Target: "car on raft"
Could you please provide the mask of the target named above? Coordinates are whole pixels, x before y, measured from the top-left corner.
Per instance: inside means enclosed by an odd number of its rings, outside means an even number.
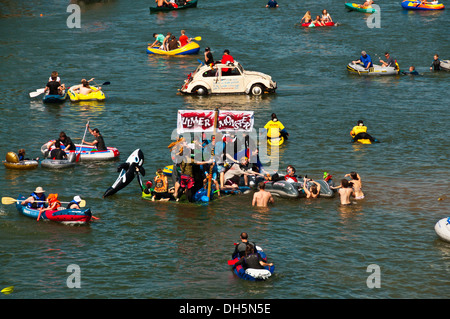
[[[239,62],[234,61],[234,63],[228,62],[227,64],[217,63],[212,66],[201,63],[194,72],[189,74],[183,85],[179,91],[184,94],[204,95],[213,94],[249,94],[259,96],[265,93],[274,93],[277,88],[277,83],[273,81],[271,76],[260,72],[245,70]]]

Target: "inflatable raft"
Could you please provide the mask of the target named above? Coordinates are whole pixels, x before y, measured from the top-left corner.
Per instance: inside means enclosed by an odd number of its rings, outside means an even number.
[[[95,91],[92,92],[86,95],[84,94],[80,94],[76,92],[70,88],[68,91],[68,95],[71,101],[73,102],[88,101],[93,101],[91,100],[97,101],[101,101],[105,100],[106,96],[105,95],[101,90]],[[98,88],[91,86],[90,87],[91,89],[95,90]]]
[[[333,22],[327,22],[326,21],[325,26],[333,26],[336,24]],[[310,25],[312,22],[310,23],[302,23],[301,26],[304,27],[310,27]],[[314,26],[315,27],[324,27],[315,23]]]
[[[303,182],[299,183],[291,183],[285,180],[275,181],[276,182],[269,181],[265,183],[265,190],[269,192],[273,195],[283,198],[299,198],[307,196],[303,190]],[[323,197],[330,198],[334,196],[334,191],[330,188],[328,183],[322,180],[315,181],[321,185],[320,189],[320,193],[319,197]],[[306,184],[308,188],[314,184],[309,181]]]
[[[8,152],[6,156],[6,160],[4,161],[3,162],[4,166],[9,169],[13,169],[26,170],[38,168],[39,162],[35,160],[27,160],[19,161],[18,156],[16,153],[12,152]]]
[[[440,3],[437,1],[430,2],[414,1],[410,1],[406,0],[401,3],[402,8],[408,10],[442,10],[445,8],[444,4]]]
[[[435,225],[435,231],[439,238],[447,242],[450,242],[450,217],[446,217],[438,221]]]
[[[347,66],[347,70],[352,73],[355,73],[359,75],[381,75],[379,76],[386,75],[396,75],[399,73],[399,69],[396,67],[385,67],[378,65],[374,65],[368,69],[366,69],[360,64],[354,64],[350,62]]]
[[[68,154],[68,159],[57,160],[51,159],[45,159],[41,161],[41,167],[55,169],[61,169],[73,167],[76,165],[76,156],[75,152],[72,152]]]
[[[75,144],[77,150],[71,151],[66,151],[69,156],[72,152],[76,154],[80,153],[80,160],[108,160],[117,158],[120,154],[117,148],[111,147],[107,147],[107,150],[102,151],[98,151],[94,146],[86,145]],[[53,145],[49,150],[47,145],[55,140],[52,140],[46,143],[41,146],[41,150],[42,154],[46,155],[50,151],[53,149]],[[64,149],[63,146],[60,148]]]
[[[67,91],[64,91],[62,95],[49,95],[51,94],[44,95],[43,100],[44,103],[61,103],[65,101],[67,99],[68,95]]]
[[[233,269],[233,272],[240,278],[246,280],[255,281],[259,281],[268,279],[273,273],[275,269],[275,266],[264,266],[264,269],[255,269],[251,268],[245,269],[240,264]],[[264,251],[258,246],[256,246],[257,251],[264,261],[267,262],[267,257]],[[233,259],[228,261],[228,264],[232,266],[239,261],[239,256],[237,256]]]
[[[272,145],[275,146],[280,146],[284,143],[284,139],[285,140],[283,136],[279,136],[281,137],[273,138],[267,137],[267,143],[272,146]]]
[[[192,0],[188,2],[185,4],[187,5],[174,7],[173,6],[163,7],[150,7],[150,14],[154,13],[163,12],[174,11],[197,7],[197,4],[198,0]]]
[[[359,4],[353,3],[345,3],[345,7],[349,10],[351,11],[355,11],[367,13],[375,13],[376,11],[377,10],[371,7],[365,7]]]
[[[69,224],[78,224],[87,223],[92,219],[92,214],[90,208],[80,210],[82,209],[64,209],[53,211],[45,211],[41,214],[40,219],[49,220],[62,223]],[[20,204],[20,202],[26,199],[24,195],[19,195],[16,207],[19,212],[25,216],[32,218],[36,220],[39,215],[39,209],[34,209]]]
[[[185,45],[176,49],[168,51],[163,50],[159,49],[159,45],[158,47],[154,47],[148,46],[147,51],[148,54],[169,55],[171,56],[176,55],[191,55],[196,54],[199,52],[200,48],[199,44],[195,42],[192,41]]]

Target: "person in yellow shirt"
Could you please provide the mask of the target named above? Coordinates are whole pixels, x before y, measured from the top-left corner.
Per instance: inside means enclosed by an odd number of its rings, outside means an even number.
[[[362,120],[358,120],[357,125],[353,127],[353,128],[350,132],[351,137],[352,135],[352,142],[355,142],[360,139],[369,139],[372,143],[374,142],[378,142],[378,140],[367,133],[367,128],[364,124]]]
[[[267,133],[267,137],[270,138],[276,138],[280,137],[280,134],[286,141],[288,138],[289,134],[286,130],[283,124],[280,121],[279,122],[275,113],[272,113],[270,122],[269,120],[264,127],[268,131]]]

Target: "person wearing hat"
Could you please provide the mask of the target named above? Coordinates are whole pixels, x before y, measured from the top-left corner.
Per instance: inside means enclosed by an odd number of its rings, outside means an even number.
[[[80,196],[76,195],[77,196],[74,196],[72,200],[68,203],[67,208],[68,209],[80,209],[80,205],[79,207],[81,200],[82,200]]]
[[[205,60],[205,64],[208,65],[212,66],[214,65],[214,61],[213,56],[211,52],[209,47],[206,47],[205,49],[204,56]]]
[[[366,51],[362,51],[361,54],[361,56],[359,60],[353,61],[351,62],[354,64],[356,63],[363,64],[363,65],[365,69],[370,69],[368,68],[373,67],[372,59],[371,59],[370,55],[367,54]]]
[[[27,205],[27,207],[36,209],[37,208],[41,208],[45,207],[46,200],[45,191],[42,187],[37,187],[35,190],[28,198],[21,202],[21,205]]]

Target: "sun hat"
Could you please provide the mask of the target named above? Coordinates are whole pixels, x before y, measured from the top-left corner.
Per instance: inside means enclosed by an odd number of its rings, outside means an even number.
[[[46,191],[41,187],[37,187],[34,192],[37,193],[43,193]]]

